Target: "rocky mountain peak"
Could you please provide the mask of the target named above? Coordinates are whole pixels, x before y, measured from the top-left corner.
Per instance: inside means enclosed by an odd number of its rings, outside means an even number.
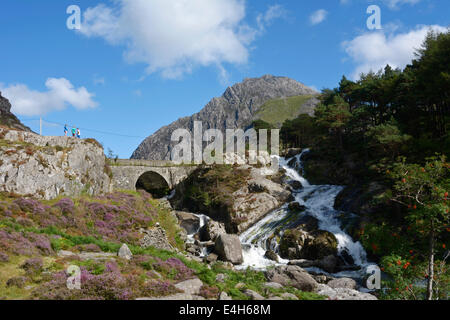
[[[11,104],[8,99],[2,96],[1,91],[0,93],[0,124],[1,126],[5,126],[10,128],[25,131],[31,131],[28,127],[24,126],[14,114],[10,112],[11,108]]]
[[[166,160],[170,160],[170,152],[172,147],[171,138],[172,132],[180,128],[184,128],[192,132],[194,121],[202,121],[204,129],[215,128],[220,130],[241,128],[244,129],[250,126],[255,118],[255,114],[262,105],[268,101],[273,99],[304,95],[315,95],[317,92],[301,83],[289,78],[270,75],[265,75],[259,78],[247,78],[242,82],[227,88],[221,97],[214,98],[199,112],[189,117],[182,118],[163,128],[144,140],[132,155],[131,159]]]
[[[0,114],[6,113],[5,114],[10,112],[11,106],[11,105],[8,99],[4,98],[0,91]]]

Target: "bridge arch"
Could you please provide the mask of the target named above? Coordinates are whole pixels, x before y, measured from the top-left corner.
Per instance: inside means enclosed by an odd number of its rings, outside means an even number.
[[[155,171],[146,171],[139,175],[135,185],[136,190],[143,190],[151,194],[155,198],[162,198],[168,195],[171,189],[170,184],[163,175]]]

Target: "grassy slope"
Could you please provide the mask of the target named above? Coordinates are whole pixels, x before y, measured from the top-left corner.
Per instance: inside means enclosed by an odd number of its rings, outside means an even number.
[[[151,227],[158,222],[165,230],[172,245],[180,249],[182,247],[177,235],[179,230],[170,211],[161,206],[158,201],[150,198],[147,194],[132,192],[122,192],[94,198],[86,196],[75,199],[57,199],[50,201],[37,201],[26,199],[10,194],[0,194],[0,259],[0,299],[132,299],[143,296],[163,296],[175,293],[174,283],[197,276],[205,283],[203,294],[206,298],[216,299],[219,292],[224,291],[236,299],[248,299],[236,285],[241,282],[244,288],[252,289],[265,296],[291,292],[301,299],[322,299],[318,295],[299,291],[293,288],[286,288],[282,291],[263,288],[264,276],[261,272],[251,271],[239,272],[228,269],[220,262],[210,267],[205,264],[193,261],[178,253],[159,250],[152,248],[142,249],[138,244],[137,229],[141,227]],[[135,256],[130,262],[116,257],[109,261],[81,261],[77,257],[61,258],[56,255],[57,250],[69,250],[73,252],[90,251],[94,248],[107,252],[117,253],[122,242],[126,242]],[[79,265],[83,271],[82,290],[67,290],[66,283],[67,275],[63,272],[70,265]],[[24,286],[6,286],[7,280],[16,277],[25,277]],[[227,277],[224,283],[219,283],[215,280],[218,273],[224,273]],[[38,267],[26,269],[22,265],[27,262]],[[131,221],[132,227],[126,227]],[[42,262],[36,264],[36,259]]]
[[[302,108],[307,101],[308,101],[315,96],[309,95],[305,95],[301,96],[296,96],[271,100],[267,102],[258,110],[256,114],[256,118],[262,120],[279,128],[280,128],[285,121],[294,119],[301,114],[305,113],[309,113],[311,110],[308,108]]]

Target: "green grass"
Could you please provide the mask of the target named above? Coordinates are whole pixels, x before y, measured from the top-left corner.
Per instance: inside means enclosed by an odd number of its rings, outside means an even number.
[[[296,96],[271,100],[267,102],[262,106],[259,109],[256,114],[256,118],[264,121],[280,129],[282,125],[286,120],[291,120],[296,118],[301,114],[308,113],[312,111],[311,109],[303,107],[306,102],[314,97],[313,95],[303,95],[301,96]]]

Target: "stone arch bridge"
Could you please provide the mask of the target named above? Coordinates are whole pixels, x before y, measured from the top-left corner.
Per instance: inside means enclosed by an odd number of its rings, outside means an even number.
[[[130,190],[143,189],[153,194],[164,196],[170,190],[174,189],[178,184],[189,176],[198,166],[194,165],[177,165],[169,161],[130,160],[118,159],[110,164],[113,175],[112,181],[114,190]]]

